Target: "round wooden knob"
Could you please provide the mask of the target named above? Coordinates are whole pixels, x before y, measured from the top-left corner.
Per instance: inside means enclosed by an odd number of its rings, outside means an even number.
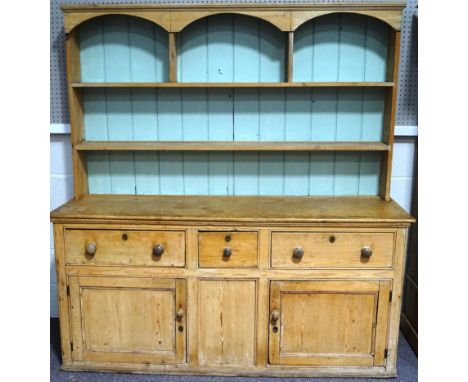
[[[162,255],[164,251],[164,247],[162,245],[158,244],[156,244],[153,248],[153,254],[156,256],[160,256]]]
[[[361,255],[362,257],[367,259],[371,257],[373,253],[372,248],[368,246],[366,246],[361,249]]]
[[[304,249],[302,247],[298,246],[293,249],[293,257],[296,259],[301,259],[303,257],[304,253]]]
[[[181,307],[176,313],[175,317],[177,321],[181,321],[183,319],[184,313],[184,311]]]
[[[97,248],[96,244],[92,243],[87,243],[85,247],[85,251],[88,256],[94,256],[96,252]]]
[[[225,247],[223,251],[223,256],[229,258],[232,254],[232,249],[229,247]]]
[[[280,316],[279,312],[277,310],[273,310],[271,313],[270,317],[270,321],[274,324],[275,323],[279,320]]]

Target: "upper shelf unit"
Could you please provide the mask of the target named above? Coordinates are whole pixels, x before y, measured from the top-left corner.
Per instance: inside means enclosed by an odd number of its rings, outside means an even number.
[[[175,37],[156,24],[138,17],[115,15],[92,18],[77,27],[80,55],[80,81],[72,83],[73,88],[100,87],[322,87],[342,86],[347,87],[393,87],[394,83],[387,69],[388,35],[391,28],[381,20],[357,14],[335,13],[315,18],[300,25],[295,32],[286,34],[267,21],[249,16],[234,14],[220,14],[199,19],[188,25]]]

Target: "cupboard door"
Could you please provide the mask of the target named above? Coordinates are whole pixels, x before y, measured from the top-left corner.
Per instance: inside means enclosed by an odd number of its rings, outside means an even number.
[[[270,308],[269,361],[273,365],[320,366],[383,366],[388,321],[390,281],[271,281]]]
[[[157,363],[172,364],[185,362],[186,354],[185,280],[142,278],[96,277],[73,276],[69,278],[72,325],[73,357],[74,361],[101,361],[135,363]]]
[[[255,349],[256,337],[255,333],[256,321],[256,282],[252,280],[199,280],[198,319],[198,361],[200,366],[243,366],[247,367],[255,365]]]

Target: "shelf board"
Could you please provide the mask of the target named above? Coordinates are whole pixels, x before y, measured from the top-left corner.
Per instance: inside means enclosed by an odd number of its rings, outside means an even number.
[[[260,82],[256,83],[246,82],[213,82],[209,83],[205,82],[115,82],[111,83],[107,82],[76,82],[71,85],[74,88],[283,88],[326,87],[393,87],[395,82]]]
[[[79,151],[389,151],[389,145],[379,142],[252,142],[212,141],[127,141],[93,141],[91,142],[83,142],[75,145],[75,149]]]

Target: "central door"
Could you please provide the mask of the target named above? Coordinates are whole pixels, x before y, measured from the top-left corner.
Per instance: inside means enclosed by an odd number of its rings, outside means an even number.
[[[388,320],[390,281],[347,281],[272,281],[270,299],[269,363],[273,365],[323,366],[383,366],[384,360]]]
[[[200,366],[243,366],[247,367],[255,365],[256,321],[256,280],[225,280],[201,279],[198,284],[199,293],[198,308],[198,361]]]

